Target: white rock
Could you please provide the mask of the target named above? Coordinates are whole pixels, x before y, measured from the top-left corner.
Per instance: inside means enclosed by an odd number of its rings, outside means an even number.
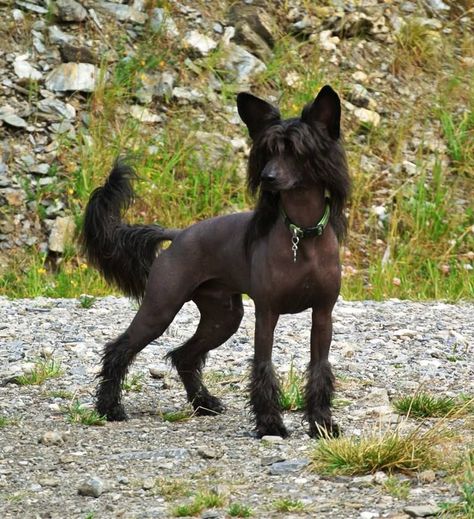
[[[354,110],[354,114],[361,123],[375,127],[378,127],[380,123],[380,116],[377,112],[363,108],[358,108]]]
[[[226,69],[233,72],[235,75],[236,82],[241,84],[246,83],[254,76],[266,70],[266,65],[260,60],[241,46],[230,43],[227,46],[227,50],[223,64]]]
[[[41,72],[34,68],[31,64],[27,62],[24,55],[18,56],[15,60],[13,65],[15,73],[20,79],[25,79],[40,80],[43,76]]]
[[[207,36],[203,34],[193,30],[188,32],[185,36],[183,41],[185,45],[191,48],[196,51],[200,54],[204,56],[210,52],[217,47],[217,42]]]
[[[143,24],[147,21],[148,17],[146,13],[141,12],[134,8],[127,5],[112,3],[114,2],[99,2],[98,7],[106,11],[115,16],[116,19],[120,21],[126,21],[133,22],[139,24]]]
[[[66,244],[70,242],[74,234],[76,227],[73,218],[68,216],[69,217],[59,217],[54,220],[54,222],[49,239],[48,246],[50,251],[58,252],[63,253],[66,245]]]
[[[319,33],[319,41],[322,49],[329,51],[333,51],[337,50],[337,45],[340,41],[339,37],[335,36],[332,36],[332,30],[324,30]]]
[[[54,91],[77,91],[90,92],[94,91],[99,78],[100,71],[96,66],[86,63],[63,63],[50,72],[46,78],[45,83],[47,89]]]
[[[130,115],[141,122],[148,123],[153,123],[162,122],[162,116],[153,113],[145,107],[140,105],[133,105],[129,107],[129,111]]]

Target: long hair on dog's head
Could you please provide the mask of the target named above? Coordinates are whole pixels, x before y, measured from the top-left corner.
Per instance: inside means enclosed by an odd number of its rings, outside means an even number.
[[[339,240],[342,240],[346,233],[347,225],[344,209],[350,190],[350,182],[345,154],[340,135],[340,102],[338,96],[330,87],[326,86],[320,92],[314,101],[303,109],[301,117],[282,120],[277,108],[249,94],[239,94],[238,101],[239,114],[246,124],[253,142],[248,165],[248,187],[250,192],[258,197],[254,215],[247,229],[246,240],[247,249],[254,242],[268,233],[279,214],[279,191],[262,189],[262,172],[270,160],[291,161],[291,168],[286,168],[293,176],[293,187],[317,185],[330,191],[331,203],[330,222]]]

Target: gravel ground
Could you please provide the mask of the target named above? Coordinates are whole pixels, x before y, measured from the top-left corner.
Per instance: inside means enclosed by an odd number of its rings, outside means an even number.
[[[217,417],[196,417],[176,422],[164,421],[162,413],[186,409],[184,392],[175,374],[162,359],[165,352],[181,343],[194,332],[198,315],[193,305],[185,305],[165,335],[141,352],[131,371],[142,386],[126,392],[123,399],[131,420],[97,427],[68,423],[66,410],[74,398],[86,405],[93,403],[94,381],[103,344],[123,331],[135,313],[134,303],[122,298],[109,297],[96,300],[91,308],[83,308],[78,300],[51,299],[15,300],[0,299],[0,417],[8,420],[0,429],[0,506],[2,517],[107,518],[174,517],[176,506],[189,503],[197,491],[217,492],[225,498],[222,506],[201,512],[201,517],[227,518],[230,504],[241,503],[253,509],[253,517],[312,517],[347,518],[408,517],[409,506],[431,506],[457,499],[457,488],[443,472],[408,478],[410,490],[406,498],[395,498],[383,487],[383,475],[364,477],[324,477],[311,471],[309,464],[315,441],[306,436],[301,413],[286,413],[285,421],[291,432],[290,439],[255,440],[246,403],[247,370],[252,353],[253,305],[247,301],[244,321],[235,336],[211,355],[206,369],[209,385],[227,404],[227,413]],[[474,304],[416,303],[393,300],[385,302],[339,302],[334,313],[334,336],[331,359],[338,382],[338,403],[334,416],[346,435],[363,433],[396,421],[389,401],[398,394],[413,393],[419,387],[445,395],[474,394],[474,365],[472,353],[474,334]],[[309,312],[293,316],[282,316],[277,329],[274,362],[280,374],[289,370],[291,363],[303,370],[309,357]],[[62,374],[39,385],[20,386],[11,382],[14,376],[27,371],[40,356],[52,357],[61,364]],[[304,511],[290,513],[275,510],[280,499],[300,500]],[[453,427],[464,427],[459,419]],[[85,485],[92,477],[91,488]],[[95,493],[98,497],[79,494]]]

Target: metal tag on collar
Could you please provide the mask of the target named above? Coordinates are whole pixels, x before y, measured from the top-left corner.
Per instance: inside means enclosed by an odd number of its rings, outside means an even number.
[[[296,226],[292,225],[291,224],[292,238],[292,247],[294,262],[296,262],[297,253],[298,249],[298,245],[300,240],[300,237],[301,229]]]

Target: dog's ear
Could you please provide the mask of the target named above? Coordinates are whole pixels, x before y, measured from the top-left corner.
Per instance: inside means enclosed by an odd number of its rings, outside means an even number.
[[[316,121],[325,125],[331,138],[335,140],[339,138],[340,134],[340,126],[341,106],[339,98],[336,92],[328,85],[325,85],[320,91],[312,104],[305,107],[302,113],[301,119],[308,124],[313,125]]]
[[[278,109],[269,103],[248,93],[239,93],[237,97],[237,104],[239,116],[246,125],[248,129],[251,138],[254,140],[267,126],[280,120],[280,113]]]

